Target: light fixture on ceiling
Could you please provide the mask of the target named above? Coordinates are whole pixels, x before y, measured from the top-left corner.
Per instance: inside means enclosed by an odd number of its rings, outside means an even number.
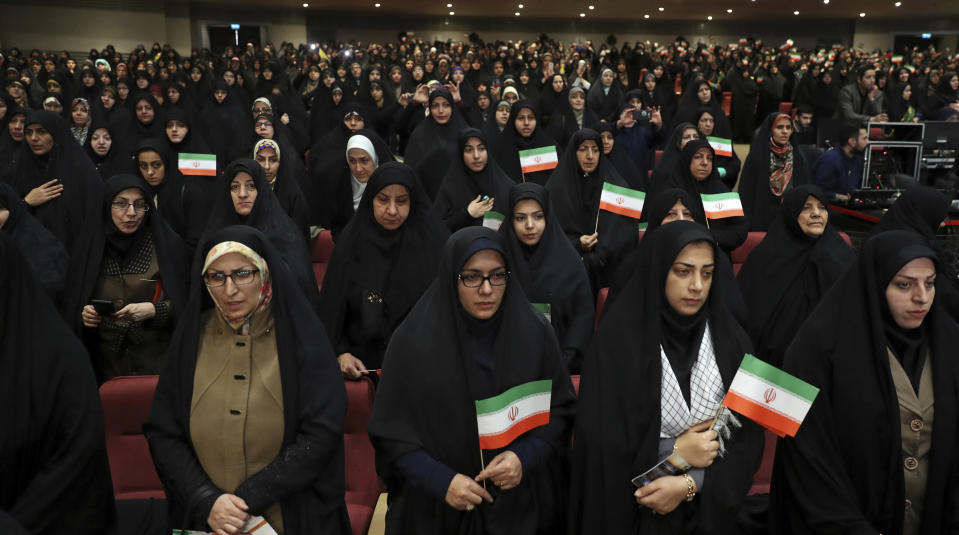
[[[446,6],[447,8],[451,8],[453,7],[452,3],[447,3]]]
[[[898,1],[894,3],[895,7],[901,7],[902,3],[903,2]]]
[[[521,9],[525,8],[524,7],[524,4],[518,4],[518,8]]]
[[[707,15],[707,20],[709,20],[709,21],[713,20],[713,18],[710,14],[708,17]]]
[[[520,16],[520,11],[519,13],[518,11],[513,14],[516,16]]]
[[[664,10],[664,7],[660,7],[657,9],[661,12],[665,11]]]
[[[378,8],[382,5],[380,3],[376,3],[373,5],[377,8]]]
[[[303,3],[302,6],[304,8],[308,8],[309,6],[309,4],[307,3]]]
[[[579,15],[581,18],[586,16],[586,14],[584,13],[579,13]]]
[[[797,10],[792,13],[797,16],[801,13]]]
[[[862,18],[866,16],[866,13],[864,12],[860,12],[859,15],[860,18]]]
[[[648,14],[644,14],[644,19],[649,19],[650,17],[650,15]]]
[[[451,16],[455,15],[455,12],[454,11],[450,11],[449,14]]]
[[[593,5],[589,5],[588,8],[590,10],[594,10],[595,8],[595,6]]]
[[[830,0],[823,0],[823,3],[827,5],[829,4]]]
[[[733,10],[731,9],[727,9],[726,11],[728,14],[732,14],[733,12]]]

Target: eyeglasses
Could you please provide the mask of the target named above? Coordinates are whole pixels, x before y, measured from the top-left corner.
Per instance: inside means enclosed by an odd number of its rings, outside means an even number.
[[[486,276],[478,273],[460,274],[459,273],[458,278],[466,288],[477,288],[482,286],[485,282],[489,282],[491,286],[506,286],[510,273],[509,271],[498,271]]]
[[[226,283],[227,278],[232,279],[233,283],[238,286],[251,284],[259,270],[257,269],[239,270],[231,273],[213,272],[206,272],[203,276],[206,286],[210,288],[221,287]]]
[[[113,210],[119,212],[125,212],[129,210],[129,207],[133,207],[136,213],[146,213],[149,209],[149,204],[143,200],[138,200],[131,203],[122,201],[114,201],[111,205]]]

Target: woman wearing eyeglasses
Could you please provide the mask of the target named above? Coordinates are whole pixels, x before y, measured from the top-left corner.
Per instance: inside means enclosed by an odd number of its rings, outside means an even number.
[[[122,173],[111,178],[104,184],[102,221],[97,230],[84,237],[84,254],[73,256],[68,274],[65,300],[71,323],[77,327],[81,324],[90,336],[86,337],[97,374],[101,382],[123,375],[158,374],[170,336],[174,309],[184,305],[185,283],[182,279],[186,264],[185,245],[161,218],[156,216],[149,199],[150,188],[142,178]]]
[[[550,324],[531,305],[521,286],[510,277],[511,259],[500,235],[486,227],[469,227],[456,232],[446,243],[436,278],[391,337],[368,430],[376,450],[377,471],[387,483],[391,503],[386,520],[386,533],[500,534],[527,535],[565,532],[563,521],[566,509],[564,462],[569,441],[575,398],[566,365]],[[482,419],[497,425],[483,425],[485,443],[481,448],[477,412],[502,416]],[[530,426],[533,408],[548,409],[548,422]],[[529,392],[548,393],[548,401],[526,406],[518,400],[536,397]],[[479,410],[476,402],[503,395],[497,403],[481,403]]]
[[[280,535],[321,534],[345,535],[351,532],[345,503],[343,422],[346,409],[346,393],[323,327],[280,254],[263,233],[247,226],[230,226],[203,238],[190,275],[194,276],[188,302],[170,344],[170,353],[178,358],[166,360],[144,430],[167,497],[169,528],[198,530],[223,535],[249,532],[262,518]]]

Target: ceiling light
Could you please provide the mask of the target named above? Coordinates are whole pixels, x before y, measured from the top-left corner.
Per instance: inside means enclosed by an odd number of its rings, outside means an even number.
[[[455,15],[455,12],[454,11],[450,11],[449,14],[451,16]]]
[[[792,13],[797,16],[801,13],[797,10]]]
[[[648,14],[644,14],[644,19],[649,19],[650,17],[650,15]]]
[[[733,10],[732,9],[728,9],[725,11],[729,14],[733,13]]]
[[[707,20],[711,21],[713,18],[710,14],[708,17],[707,15]]]
[[[903,2],[898,1],[894,3],[895,7],[900,7],[902,3]]]
[[[309,6],[309,4],[307,3],[303,3],[302,6],[304,8],[308,8]]]
[[[518,8],[521,9],[525,8],[524,7],[524,4],[518,4]]]
[[[520,12],[515,12],[514,15],[516,16],[520,16]]]
[[[595,8],[595,6],[593,5],[589,5],[588,8],[590,10],[594,10]]]
[[[866,16],[866,13],[864,12],[860,12],[858,16],[862,18]]]
[[[664,7],[660,7],[657,9],[661,12],[665,11],[664,10]]]
[[[580,17],[584,17],[587,15],[584,13],[580,13],[579,15]]]
[[[452,3],[447,3],[446,6],[447,8],[451,8],[453,7]]]
[[[376,3],[373,5],[377,8],[378,8],[382,5],[380,3]]]

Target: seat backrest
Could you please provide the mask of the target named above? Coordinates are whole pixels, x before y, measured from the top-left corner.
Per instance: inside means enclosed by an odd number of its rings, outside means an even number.
[[[157,382],[158,375],[117,377],[106,382],[99,389],[104,415],[107,451],[114,486],[115,498],[122,499],[165,498],[164,490],[156,471],[142,427],[149,412]]]
[[[604,305],[608,295],[609,288],[601,288],[597,295],[596,310],[595,318],[594,323],[594,333],[598,326],[598,325]]]
[[[654,165],[658,165],[664,153],[664,150],[656,150],[655,152],[654,161]]]
[[[374,388],[372,381],[365,377],[357,381],[346,380],[345,385],[348,398],[348,406],[344,426],[344,436],[346,479],[346,504],[359,504],[368,505],[371,509],[375,507],[383,486],[375,470],[375,453],[367,429],[367,424],[370,418],[373,404]]]
[[[330,230],[323,230],[312,240],[310,249],[311,257],[311,261],[315,263],[328,263],[331,257],[334,248],[334,244]]]
[[[731,259],[734,266],[743,264],[752,250],[756,246],[765,238],[766,232],[749,232],[746,240],[731,253]]]
[[[780,113],[791,114],[792,110],[792,102],[780,102],[779,105],[779,111]]]
[[[570,376],[574,389],[575,393],[578,395],[580,384],[580,380],[581,376],[579,375],[572,375]]]
[[[721,107],[726,115],[730,115],[731,111],[732,93],[729,91],[723,91],[722,96]]]

